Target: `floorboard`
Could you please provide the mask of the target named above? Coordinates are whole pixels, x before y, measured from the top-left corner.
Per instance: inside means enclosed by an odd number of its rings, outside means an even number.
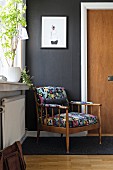
[[[79,170],[113,170],[113,155],[47,155],[27,156],[26,154],[25,159],[27,166],[27,170],[76,170],[74,169]]]

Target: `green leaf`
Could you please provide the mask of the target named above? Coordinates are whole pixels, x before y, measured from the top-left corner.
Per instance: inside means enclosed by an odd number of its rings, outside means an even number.
[[[8,58],[12,60],[13,63],[15,57],[15,53],[16,52],[12,51],[12,43],[11,43],[14,36],[18,36],[18,29],[20,25],[24,27],[26,27],[26,20],[23,15],[26,11],[26,6],[23,2],[23,0],[6,0],[6,2],[5,6],[0,6],[0,40],[2,43],[2,47],[5,52],[4,53],[5,58]],[[22,9],[21,10],[19,6],[21,6]]]

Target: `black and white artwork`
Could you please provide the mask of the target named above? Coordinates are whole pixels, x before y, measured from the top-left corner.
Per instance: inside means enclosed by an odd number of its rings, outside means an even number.
[[[67,17],[59,17],[61,16],[55,17],[44,16],[42,17],[41,38],[41,48],[66,48],[67,46],[67,41],[66,43],[67,36],[66,38],[67,34]]]

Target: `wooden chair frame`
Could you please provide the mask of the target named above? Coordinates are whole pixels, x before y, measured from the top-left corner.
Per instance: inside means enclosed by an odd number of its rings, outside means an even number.
[[[90,114],[93,114],[93,107],[97,106],[98,108],[98,112],[96,116],[98,117],[98,122],[95,124],[93,124],[86,126],[71,128],[69,126],[69,119],[68,115],[69,111],[69,107],[65,106],[57,105],[56,107],[52,105],[49,105],[49,109],[50,107],[52,110],[52,119],[54,119],[54,109],[56,108],[58,109],[59,119],[59,127],[55,127],[54,125],[48,126],[47,124],[48,112],[48,105],[45,104],[46,105],[39,104],[37,100],[37,95],[35,90],[34,93],[36,104],[37,122],[37,142],[38,140],[40,135],[40,131],[45,131],[57,133],[64,134],[66,135],[66,152],[69,153],[69,135],[72,134],[80,132],[87,131],[91,130],[98,129],[99,137],[99,142],[101,145],[101,114],[100,116],[101,108],[101,104],[91,103],[82,103],[70,102],[70,104],[73,112],[74,105],[75,106],[77,106],[78,110],[78,111],[80,114],[81,106],[84,106],[85,109],[84,113],[87,113],[88,108],[91,107],[91,111]],[[60,114],[62,109],[64,109],[66,114],[66,127],[60,127]],[[42,117],[44,109],[45,109],[46,115],[46,121],[43,125],[42,118]],[[40,124],[39,121],[39,117],[40,119]]]

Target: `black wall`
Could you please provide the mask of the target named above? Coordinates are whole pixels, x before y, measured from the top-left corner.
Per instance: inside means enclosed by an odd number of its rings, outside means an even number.
[[[67,91],[68,95],[71,100],[80,100],[81,94],[81,54],[80,50],[81,38],[81,28],[80,24],[81,20],[80,21],[81,15],[80,17],[81,9],[81,2],[85,2],[80,0],[27,0],[27,28],[29,36],[29,40],[27,40],[26,47],[26,66],[30,71],[30,75],[34,76],[33,82],[35,86],[46,86],[50,85],[55,86],[64,86]],[[41,49],[41,16],[58,16],[68,16],[68,49]],[[34,100],[33,92],[28,90],[27,94],[26,107],[26,127],[30,130],[36,130],[36,120]],[[92,2],[94,1],[88,0],[86,2]],[[108,2],[106,1],[98,1],[101,2]]]

